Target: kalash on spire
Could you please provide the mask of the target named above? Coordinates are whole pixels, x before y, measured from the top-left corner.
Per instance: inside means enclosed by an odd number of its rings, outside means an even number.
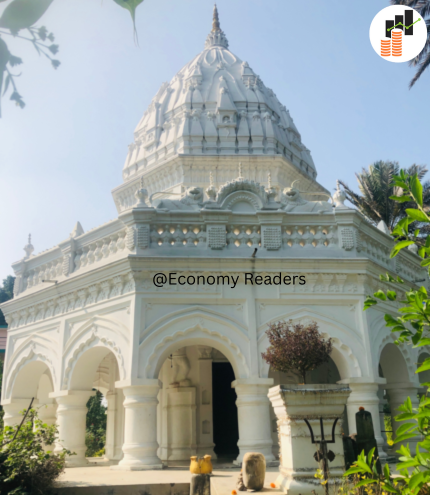
[[[206,40],[205,47],[207,49],[213,46],[221,46],[228,49],[228,41],[223,31],[221,30],[220,25],[218,12],[216,4],[214,6],[213,15],[212,30],[209,34]]]

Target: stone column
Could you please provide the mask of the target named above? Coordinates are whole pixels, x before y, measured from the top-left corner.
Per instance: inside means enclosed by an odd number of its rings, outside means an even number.
[[[54,425],[56,422],[56,418],[57,404],[53,402],[54,403],[47,403],[43,404],[38,407],[38,415],[40,420],[41,420],[48,425]]]
[[[357,432],[356,425],[356,414],[362,406],[367,411],[371,413],[375,436],[375,439],[377,443],[379,456],[382,461],[388,456],[384,450],[384,440],[381,432],[382,428],[380,423],[379,404],[380,400],[378,394],[380,384],[386,383],[385,378],[378,378],[371,382],[369,378],[361,377],[359,378],[350,378],[342,380],[336,383],[343,384],[348,384],[351,392],[347,402],[347,409],[349,433],[350,435]]]
[[[211,455],[213,460],[217,458],[214,451],[213,434],[213,402],[212,379],[212,347],[197,345],[198,359],[198,365],[199,381],[197,389],[198,393],[198,398],[197,402],[198,406],[197,415],[197,455],[202,457],[205,455]]]
[[[236,403],[238,410],[238,415],[239,437],[238,445],[239,449],[239,457],[233,462],[238,465],[241,465],[245,453],[250,452],[258,452],[265,456],[267,465],[278,465],[272,452],[272,441],[270,425],[270,402],[267,395],[270,387],[274,384],[272,378],[263,379],[259,378],[252,378],[250,379],[240,379],[233,381],[232,386],[236,390],[237,398]]]
[[[162,464],[157,455],[158,444],[157,441],[157,408],[158,402],[157,397],[160,386],[157,379],[135,379],[118,382],[116,382],[116,388],[122,388],[125,396],[124,406],[125,410],[125,429],[123,449],[124,456],[118,466],[112,466],[111,469],[132,470],[147,470],[162,469]]]
[[[122,419],[121,415],[122,403],[120,403],[119,396],[120,391],[114,390],[115,391],[110,391],[106,394],[107,406],[107,422],[106,435],[105,458],[111,460],[119,460],[122,456],[122,452],[121,445],[119,445],[119,433],[120,429],[118,424],[120,421],[122,427]]]
[[[395,440],[397,429],[405,422],[397,422],[394,418],[401,413],[397,408],[404,403],[408,397],[410,397],[413,408],[418,408],[419,400],[417,396],[420,388],[419,384],[415,384],[410,382],[405,383],[394,383],[387,384],[386,388],[388,395],[391,413],[393,432],[393,440]],[[397,455],[395,451],[399,450],[401,444],[408,445],[413,456],[416,451],[416,446],[419,441],[421,441],[421,437],[417,435],[417,437],[406,440],[392,446],[390,450],[390,454]]]
[[[38,408],[38,416],[41,421],[49,426],[56,424],[56,419],[57,403],[53,402],[41,404]],[[49,444],[44,444],[43,447],[45,451],[53,451],[53,445]]]
[[[86,447],[85,442],[87,405],[86,404],[91,396],[95,394],[95,392],[83,390],[66,390],[49,394],[49,398],[55,398],[58,405],[57,410],[57,422],[59,434],[54,452],[59,452],[65,448],[77,454],[70,457],[66,461],[66,467],[75,467],[86,466],[88,462],[85,456]]]
[[[18,399],[15,398],[11,399],[3,400],[2,405],[5,414],[3,418],[4,422],[4,426],[15,426],[21,423],[23,416],[20,412],[29,407],[32,398]],[[33,403],[32,407],[35,407],[39,402],[35,399]]]

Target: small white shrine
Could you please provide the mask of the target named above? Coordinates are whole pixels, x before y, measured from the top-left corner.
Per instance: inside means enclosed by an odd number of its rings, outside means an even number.
[[[312,383],[348,383],[351,390],[347,407],[350,434],[359,405],[372,413],[381,458],[389,451],[380,414],[387,399],[393,412],[407,396],[416,397],[420,389],[416,363],[423,358],[412,346],[397,346],[384,321],[384,312],[396,312],[396,303],[386,302],[363,313],[363,299],[380,287],[379,274],[387,272],[405,279],[404,291],[426,277],[415,252],[404,250],[394,259],[388,258],[394,242],[383,225],[374,228],[356,211],[344,205],[345,195],[338,187],[333,195],[317,182],[317,169],[288,110],[249,65],[231,52],[215,8],[212,29],[201,52],[158,91],[135,130],[123,170],[123,183],[112,191],[119,217],[86,233],[78,222],[69,237],[50,249],[36,255],[30,241],[25,247],[25,257],[12,265],[16,276],[13,299],[1,305],[9,326],[1,402],[5,411],[5,423],[12,426],[21,420],[19,413],[35,397],[42,418],[49,423],[58,422],[61,444],[77,454],[69,459],[69,466],[85,465],[85,431],[86,403],[96,388],[104,394],[108,403],[106,458],[118,469],[155,469],[174,460],[188,460],[191,455],[208,455],[240,463],[246,451],[263,452],[268,463],[275,463],[279,452],[277,422],[268,394],[270,388],[281,383],[298,383],[297,377],[271,371],[260,355],[267,347],[267,323],[285,320],[317,323],[322,334],[334,340],[331,364],[311,374]]]

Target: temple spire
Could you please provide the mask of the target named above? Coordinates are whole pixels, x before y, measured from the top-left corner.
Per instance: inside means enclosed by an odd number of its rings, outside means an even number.
[[[214,4],[213,15],[212,32],[221,31],[220,27],[219,18],[218,12],[216,4]]]
[[[207,38],[205,44],[205,48],[208,49],[214,46],[220,46],[224,48],[228,48],[228,42],[226,37],[224,33],[221,29],[220,25],[218,11],[215,3],[213,11],[213,16],[212,29]]]

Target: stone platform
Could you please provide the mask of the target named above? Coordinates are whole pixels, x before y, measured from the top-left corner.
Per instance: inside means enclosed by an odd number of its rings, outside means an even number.
[[[111,470],[109,466],[92,466],[90,467],[67,468],[60,478],[57,484],[58,490],[58,495],[140,495],[144,493],[151,495],[189,495],[190,472],[188,466],[180,466],[168,467],[162,470],[146,471],[121,471]],[[215,465],[213,475],[211,479],[211,495],[231,495],[232,490],[237,490],[236,485],[240,469],[227,464],[225,465]],[[279,474],[279,469],[275,467],[268,467],[266,474],[266,478],[263,491],[275,494],[283,493],[279,488],[271,488],[270,483],[274,483]]]

